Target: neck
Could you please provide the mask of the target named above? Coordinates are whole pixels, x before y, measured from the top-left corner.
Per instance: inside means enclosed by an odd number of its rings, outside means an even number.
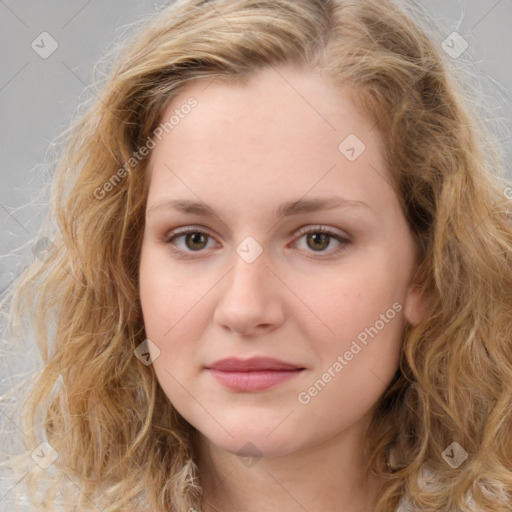
[[[276,456],[240,457],[215,445],[200,433],[196,433],[194,442],[197,448],[199,473],[203,492],[202,512],[274,512],[278,510],[285,512],[299,512],[319,510],[326,512],[371,512],[381,481],[365,473],[366,460],[363,454],[363,442],[361,425],[355,424],[348,429],[314,446],[300,449],[288,454]]]

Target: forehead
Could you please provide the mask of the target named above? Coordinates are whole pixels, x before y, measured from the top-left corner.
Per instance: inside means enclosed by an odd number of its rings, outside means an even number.
[[[337,87],[317,71],[287,65],[274,68],[263,68],[241,83],[224,78],[214,77],[193,82],[171,101],[162,115],[162,122],[168,120],[193,97],[198,105],[172,129],[173,138],[192,135],[203,145],[211,141],[226,140],[227,145],[231,144],[229,154],[235,153],[238,146],[235,142],[242,136],[260,142],[266,142],[262,149],[271,149],[285,141],[295,141],[306,140],[311,142],[308,146],[324,142],[325,150],[337,148],[340,141],[349,134],[356,134],[366,143],[377,142],[377,133],[368,134],[374,124],[359,113],[349,97],[350,89]],[[235,140],[228,138],[236,135]]]
[[[242,202],[252,197],[255,202],[261,194],[268,199],[274,196],[301,197],[313,188],[320,193],[330,193],[337,189],[350,199],[358,200],[371,189],[386,187],[386,175],[381,142],[371,120],[360,115],[347,92],[334,85],[318,73],[289,66],[260,70],[243,84],[214,78],[191,83],[168,105],[162,116],[162,124],[173,117],[178,120],[152,151],[150,159],[151,174],[150,199],[155,199],[175,188],[190,198],[205,196],[214,191],[233,200],[238,196]],[[193,109],[183,107],[193,99],[196,103]]]

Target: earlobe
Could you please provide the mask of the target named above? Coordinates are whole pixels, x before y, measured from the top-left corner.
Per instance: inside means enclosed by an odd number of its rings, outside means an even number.
[[[406,319],[411,325],[415,326],[425,319],[427,312],[427,298],[423,292],[421,285],[411,285],[406,298],[404,313]]]

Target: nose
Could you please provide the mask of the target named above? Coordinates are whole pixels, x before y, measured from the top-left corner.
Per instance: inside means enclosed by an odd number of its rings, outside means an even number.
[[[222,283],[219,293],[219,297],[214,316],[214,321],[224,329],[247,336],[269,332],[281,325],[284,319],[284,310],[282,301],[283,285],[270,269],[267,261],[262,255],[254,261],[249,263],[235,253],[233,267]]]

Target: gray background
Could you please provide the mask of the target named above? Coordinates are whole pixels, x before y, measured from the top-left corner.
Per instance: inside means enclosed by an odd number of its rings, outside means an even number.
[[[122,27],[158,10],[165,2],[151,2],[147,0],[111,0],[107,2],[96,0],[43,1],[29,0],[0,0],[0,184],[0,299],[24,266],[32,259],[31,246],[47,206],[41,192],[45,179],[42,170],[42,163],[52,140],[66,128],[73,112],[92,93],[88,87],[93,81],[93,66]],[[470,44],[466,54],[474,61],[482,75],[482,87],[486,94],[492,117],[497,117],[509,131],[512,124],[512,0],[426,0],[420,3],[441,22],[447,36],[456,29]],[[0,358],[0,394],[9,386],[12,376],[32,372],[38,360],[35,347],[26,347],[22,354],[10,349],[9,342],[3,334],[1,341],[2,352],[12,353]],[[58,42],[58,49],[45,60],[30,46],[45,30]],[[13,484],[0,481],[0,511],[14,510],[7,497],[2,499]],[[512,142],[510,134],[503,132],[502,143],[506,153],[509,172],[512,168]],[[16,427],[8,418],[8,408],[2,402],[0,412],[0,426]]]

